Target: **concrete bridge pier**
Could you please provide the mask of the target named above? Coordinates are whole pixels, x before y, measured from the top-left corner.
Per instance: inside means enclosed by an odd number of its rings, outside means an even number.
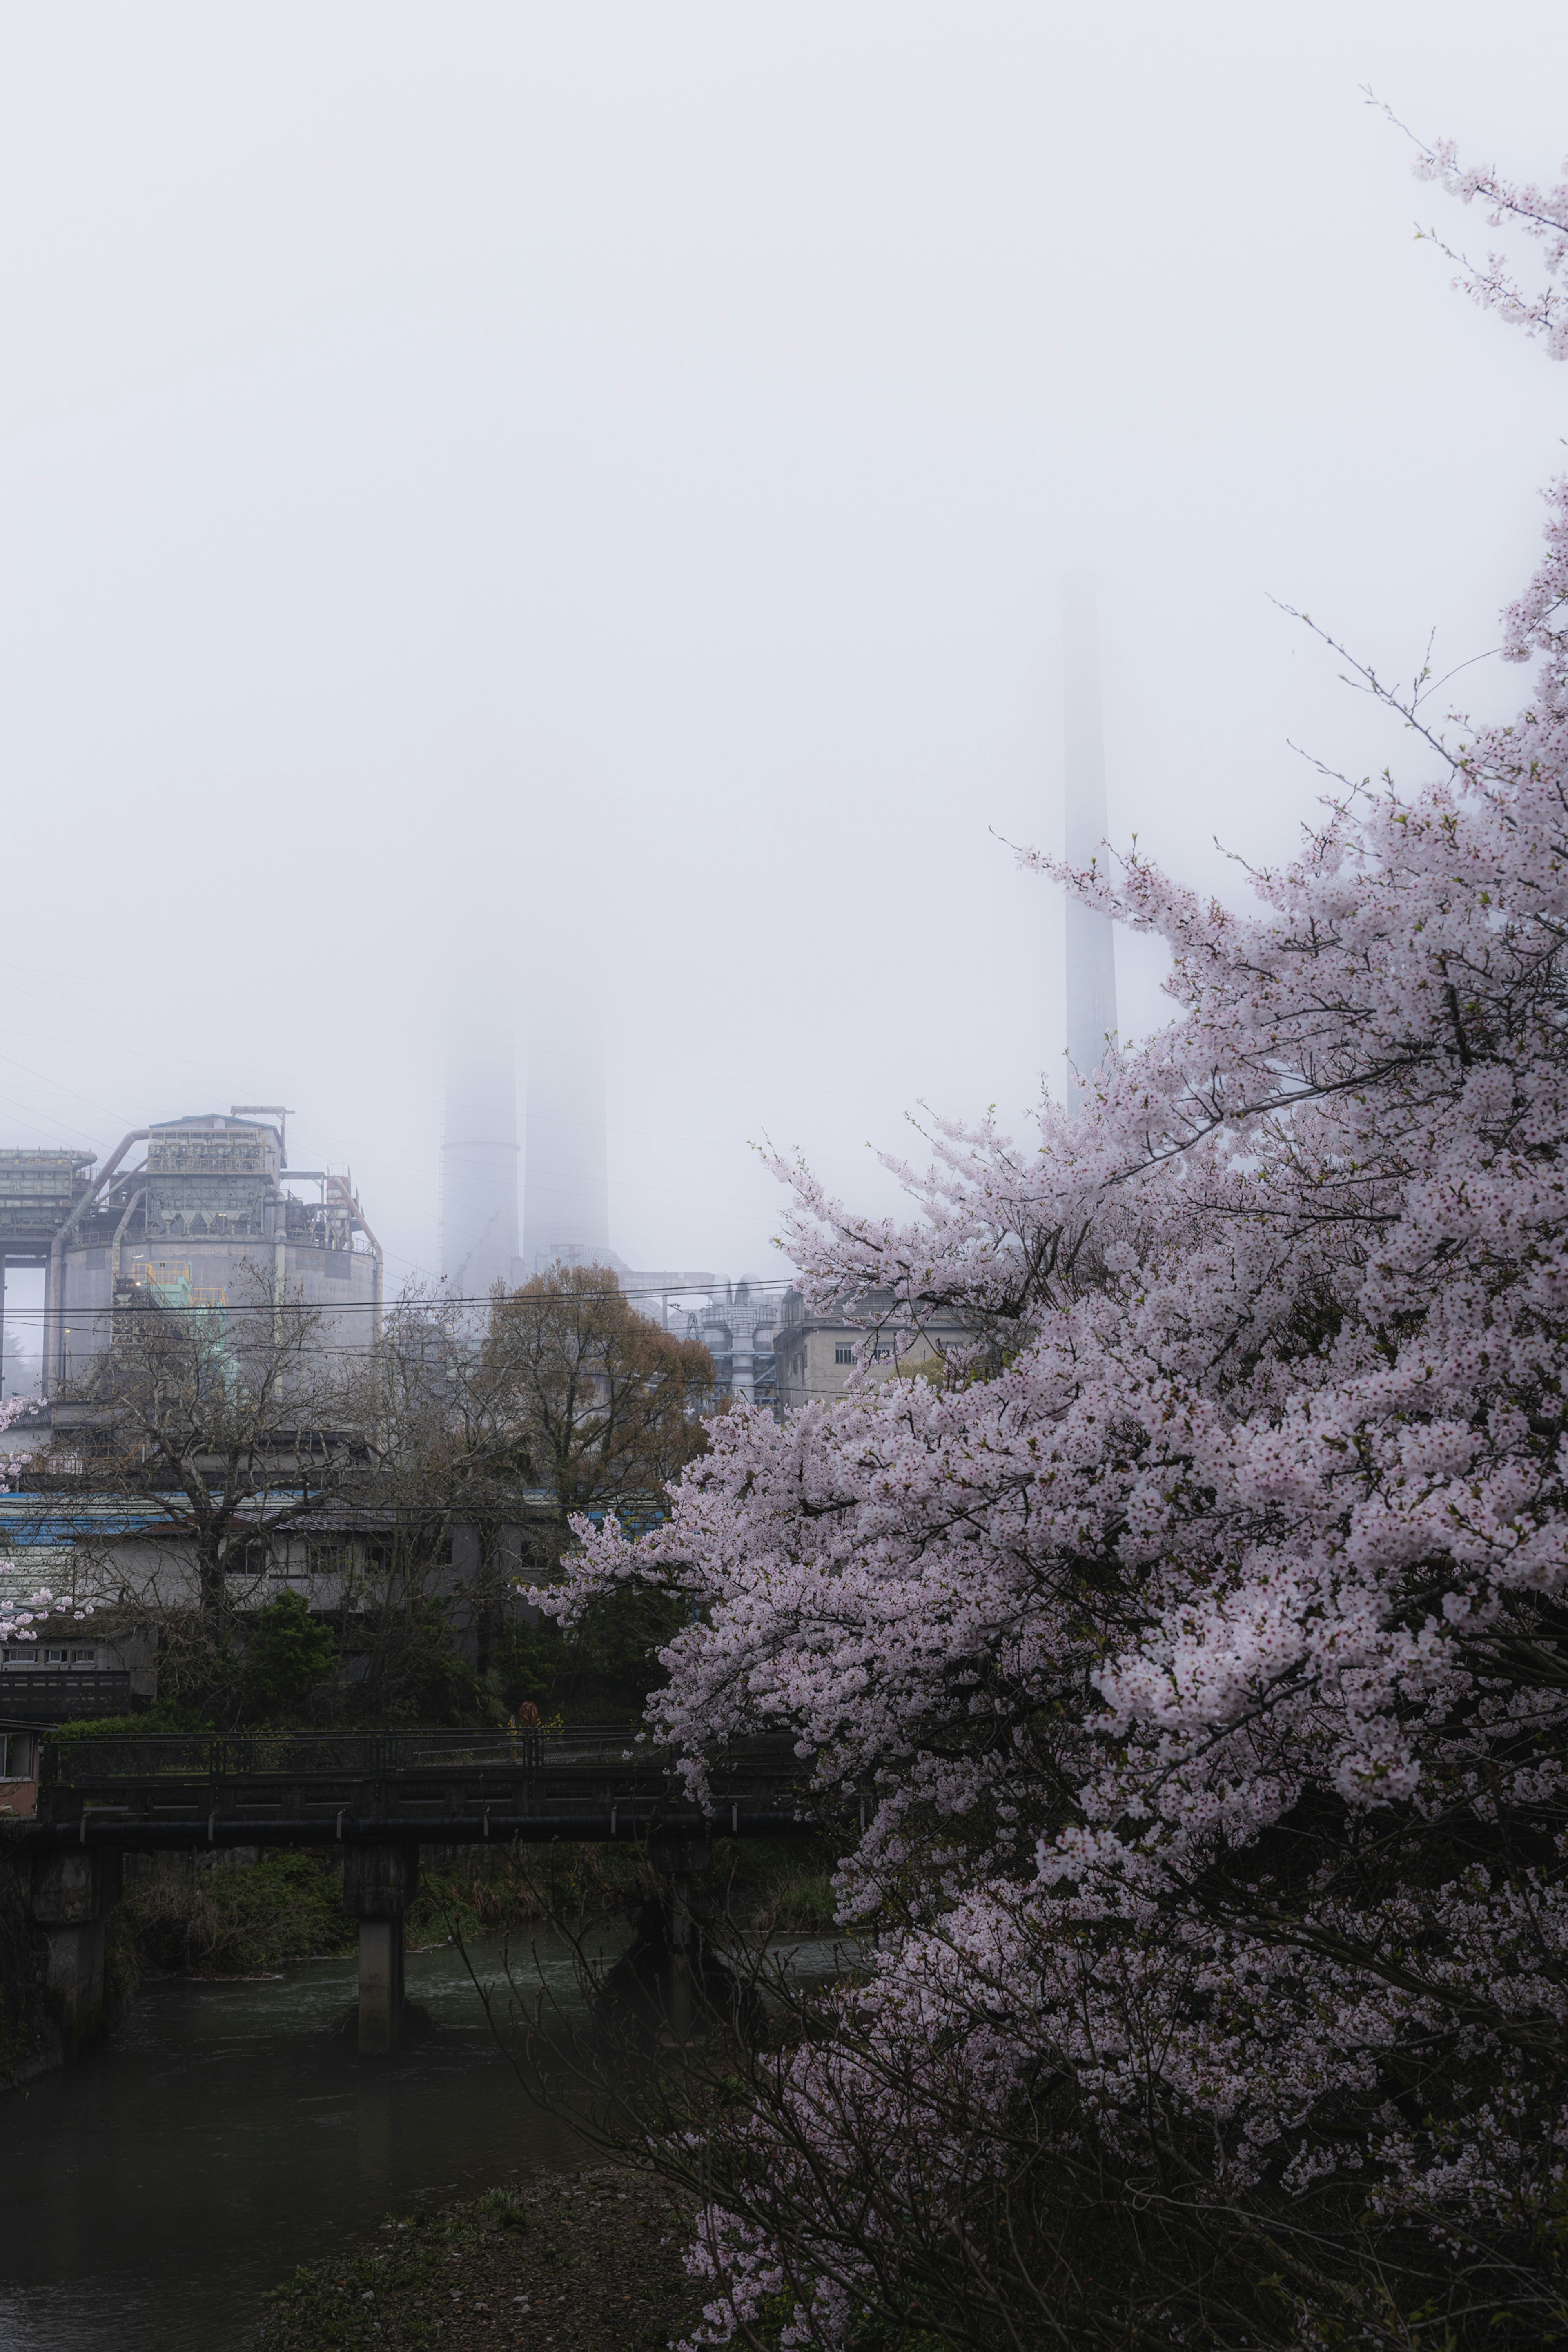
[[[386,2055],[401,2039],[404,2021],[404,1914],[416,1893],[418,1877],[417,1849],[403,1844],[349,1846],[344,1854],[344,1907],[359,1923],[358,2049],[363,2055]]]
[[[105,2020],[105,1939],[107,1915],[121,1896],[120,1856],[77,1847],[34,1857],[30,1907],[34,1922],[44,1929],[47,1937],[46,1997],[60,2035],[62,2056],[68,2061],[79,2056],[103,2033]]]
[[[678,2043],[690,2038],[702,1971],[701,1931],[694,1908],[695,1883],[703,1879],[712,1869],[711,1839],[705,1823],[656,1825],[649,1838],[648,1857],[652,1866],[669,1880],[669,1892],[665,1906],[669,1958],[668,1980],[664,1996],[668,2028]]]

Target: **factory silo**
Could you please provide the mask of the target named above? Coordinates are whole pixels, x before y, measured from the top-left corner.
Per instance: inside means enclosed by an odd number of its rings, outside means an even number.
[[[143,1297],[182,1305],[247,1310],[281,1297],[321,1311],[319,1339],[323,1349],[367,1349],[376,1338],[382,1300],[382,1258],[348,1178],[328,1171],[288,1169],[282,1124],[254,1117],[209,1113],[158,1123],[129,1136],[99,1173],[90,1193],[53,1239],[48,1263],[47,1357],[50,1387],[81,1378],[110,1342],[114,1309]],[[142,1165],[123,1168],[137,1141],[146,1143]]]

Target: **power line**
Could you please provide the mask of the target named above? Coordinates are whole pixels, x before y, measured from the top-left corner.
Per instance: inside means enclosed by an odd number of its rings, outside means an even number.
[[[245,1314],[312,1313],[327,1317],[379,1310],[389,1322],[402,1313],[414,1316],[437,1309],[546,1305],[623,1298],[722,1298],[717,1286],[712,1289],[654,1285],[621,1287],[613,1292],[596,1289],[530,1293],[521,1290],[504,1292],[499,1301],[493,1293],[468,1296],[434,1295],[428,1302],[353,1300],[335,1301],[268,1300],[214,1303],[198,1300],[166,1305],[164,1311],[231,1315]],[[795,1286],[794,1276],[748,1280],[742,1286],[751,1294],[787,1290]],[[7,1306],[5,1323],[43,1321],[44,1307]],[[99,1306],[81,1306],[71,1309],[82,1321],[115,1311],[110,1301]]]

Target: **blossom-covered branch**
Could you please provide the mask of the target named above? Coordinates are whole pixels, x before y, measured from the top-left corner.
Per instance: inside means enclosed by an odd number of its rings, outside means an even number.
[[[1568,272],[1568,177],[1551,189],[1506,177],[1489,164],[1462,164],[1454,141],[1424,142],[1385,107],[1381,108],[1417,147],[1416,177],[1436,184],[1463,205],[1481,202],[1490,228],[1513,228],[1541,247],[1543,283],[1531,290],[1521,282],[1507,255],[1494,251],[1479,265],[1448,246],[1433,229],[1418,231],[1459,266],[1454,284],[1484,307],[1542,340],[1552,360],[1568,359],[1568,290],[1562,282]],[[1382,104],[1369,89],[1369,103]]]
[[[660,1582],[686,1604],[650,1713],[700,1802],[715,1747],[748,1730],[788,1730],[830,1798],[864,1801],[869,1820],[839,1874],[842,1918],[875,1933],[861,1977],[758,2092],[700,2257],[716,2284],[708,2340],[728,2341],[792,2281],[788,2344],[845,2342],[891,2275],[921,2276],[917,2210],[955,2242],[981,2225],[1025,2137],[1032,2202],[994,2255],[1048,2304],[1065,2182],[1092,2158],[1129,2200],[1226,2218],[1279,2287],[1277,2324],[1250,2305],[1229,2340],[1407,2342],[1434,2310],[1457,2341],[1537,2340],[1563,2307],[1556,2267],[1568,2163],[1568,490],[1557,488],[1542,568],[1505,620],[1509,653],[1540,660],[1532,696],[1510,725],[1460,729],[1425,785],[1366,787],[1333,804],[1287,866],[1252,873],[1253,912],[1203,898],[1140,855],[1080,874],[1037,861],[1107,915],[1166,943],[1173,1020],[1138,1050],[1108,1052],[1073,1117],[1043,1100],[1028,1143],[937,1121],[909,1220],[858,1218],[794,1169],[791,1246],[818,1297],[885,1298],[906,1321],[942,1309],[977,1336],[943,1386],[888,1380],[788,1416],[733,1410],[674,1489],[668,1522],[637,1544],[587,1523],[563,1611],[631,1576]],[[1207,2340],[1173,2264],[1146,2322],[1105,2342]],[[1568,210],[1527,190],[1516,208],[1563,226]],[[798,2251],[822,2246],[816,2284],[801,2287]]]

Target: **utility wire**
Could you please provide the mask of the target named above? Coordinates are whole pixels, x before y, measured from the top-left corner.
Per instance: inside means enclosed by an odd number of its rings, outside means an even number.
[[[423,1301],[409,1306],[396,1300],[380,1302],[380,1311],[388,1322],[402,1314],[416,1318],[433,1309],[553,1305],[610,1299],[714,1297],[718,1291],[677,1288],[660,1285],[619,1289],[614,1293],[595,1289],[540,1293],[507,1292],[499,1302],[491,1292],[465,1297],[437,1295],[425,1307]],[[372,1300],[306,1301],[286,1297],[282,1300],[237,1301],[220,1305],[194,1299],[190,1304],[166,1303],[163,1311],[182,1313],[248,1314],[311,1313],[325,1317],[354,1312],[375,1312],[378,1303]],[[45,1310],[40,1307],[7,1307],[5,1323],[44,1320]],[[744,1287],[752,1294],[787,1290],[795,1286],[791,1277],[748,1282]],[[99,1306],[80,1305],[67,1310],[81,1320],[114,1311],[110,1301]]]

